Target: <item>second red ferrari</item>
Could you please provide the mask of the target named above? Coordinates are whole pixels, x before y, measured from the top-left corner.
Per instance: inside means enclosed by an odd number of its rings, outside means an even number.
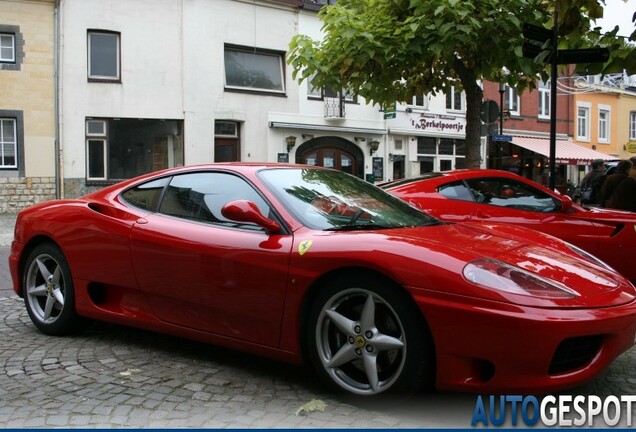
[[[472,169],[428,174],[415,178],[400,180],[382,185],[385,190],[413,204],[439,219],[456,222],[475,222],[506,223],[543,232],[560,238],[596,256],[632,281],[636,281],[636,268],[633,264],[636,253],[636,213],[600,208],[585,208],[573,203],[570,197],[553,192],[537,183],[513,173],[497,170]]]

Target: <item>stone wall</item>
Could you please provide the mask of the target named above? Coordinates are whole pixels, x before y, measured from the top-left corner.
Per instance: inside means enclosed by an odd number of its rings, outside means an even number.
[[[55,177],[19,177],[17,178],[0,178],[0,214],[13,214],[17,213],[22,209],[37,203],[50,200],[55,199]]]

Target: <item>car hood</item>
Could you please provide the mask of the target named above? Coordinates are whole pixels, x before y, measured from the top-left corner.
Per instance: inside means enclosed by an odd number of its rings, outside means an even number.
[[[529,306],[544,307],[584,308],[613,306],[634,301],[636,292],[630,282],[617,273],[585,258],[572,251],[565,243],[553,237],[529,230],[522,230],[506,224],[444,224],[434,226],[385,230],[374,232],[353,232],[342,236],[339,240],[349,248],[356,244],[370,248],[376,259],[386,263],[390,259],[390,266],[404,285],[484,298]],[[481,258],[488,258],[512,265],[574,291],[577,295],[572,298],[554,300],[510,293],[473,284],[463,277],[463,269],[468,263]],[[360,235],[367,237],[362,241],[356,241],[351,238]]]

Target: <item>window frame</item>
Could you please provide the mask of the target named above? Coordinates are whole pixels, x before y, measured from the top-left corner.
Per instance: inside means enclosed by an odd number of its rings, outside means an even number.
[[[465,111],[464,102],[463,91],[458,92],[456,86],[450,86],[450,90],[445,95],[446,110],[451,111],[458,111],[462,112]],[[459,107],[456,106],[459,104]]]
[[[547,82],[539,81],[538,86],[538,113],[537,115],[539,119],[550,119],[551,97],[550,81],[548,80]]]
[[[590,126],[590,122],[591,104],[582,102],[577,104],[577,115],[576,119],[577,123],[576,126],[577,140],[581,141],[590,142],[591,140]],[[582,110],[585,115],[581,115]]]
[[[223,67],[224,75],[224,87],[225,91],[265,94],[281,96],[286,96],[287,87],[286,84],[286,75],[285,64],[286,66],[285,52],[267,49],[229,44],[224,44],[224,63]],[[278,59],[278,66],[281,89],[270,89],[258,87],[245,86],[228,84],[228,63],[225,58],[228,51],[263,56],[274,57]]]
[[[516,89],[507,85],[506,84],[505,95],[505,109],[507,109],[511,116],[520,116],[521,110],[521,101]]]
[[[599,105],[598,110],[598,130],[597,134],[599,143],[609,143],[611,130],[610,126],[611,122],[611,107],[604,105]]]
[[[19,168],[18,139],[19,139],[18,132],[18,119],[11,117],[0,117],[0,169],[5,170],[15,170]],[[14,164],[5,164],[4,161],[5,157],[4,152],[5,144],[9,143],[8,144],[13,146],[13,150]],[[13,138],[12,142],[8,141],[6,143],[4,137],[5,135],[5,128],[4,126],[5,122],[11,122],[13,130],[12,132]]]
[[[86,146],[86,181],[104,181],[108,179],[108,121],[104,119],[86,119],[85,122]],[[91,164],[91,142],[95,143],[101,141],[102,145],[103,171],[103,176],[99,177],[95,176],[91,176],[90,168]],[[89,123],[102,123],[103,127],[103,133],[91,133],[89,130]]]
[[[20,26],[0,24],[0,34],[11,36],[12,38],[13,59],[11,60],[0,58],[0,70],[7,71],[17,71],[21,70],[21,66],[24,59],[24,37],[20,30]]]
[[[121,83],[121,33],[113,31],[90,29],[87,32],[87,76],[89,82],[116,83]],[[91,68],[92,61],[91,40],[91,35],[104,35],[116,37],[116,41],[115,66],[116,76],[93,74]]]
[[[629,124],[629,139],[632,140],[636,140],[636,111],[630,111]]]
[[[307,82],[307,98],[310,100],[317,100],[324,101],[325,98],[331,98],[333,97],[338,98],[342,97],[345,103],[357,103],[357,97],[352,93],[346,92],[342,89],[337,92],[331,89],[324,86],[317,88],[312,85],[312,76],[306,80]]]
[[[14,33],[6,32],[0,32],[0,63],[15,64],[17,56],[16,53],[16,36]],[[10,58],[6,58],[2,57],[2,53],[5,48],[9,48],[12,54]],[[5,46],[2,42],[3,38],[7,37],[11,38],[10,39],[10,47]]]

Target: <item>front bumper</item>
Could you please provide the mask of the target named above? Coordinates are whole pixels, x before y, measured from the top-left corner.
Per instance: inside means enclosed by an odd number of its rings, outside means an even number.
[[[428,323],[434,340],[437,362],[437,375],[436,384],[438,389],[475,392],[539,394],[558,391],[577,386],[593,379],[612,363],[613,359],[636,344],[636,301],[619,306],[595,309],[545,309],[514,305],[432,291],[412,289],[416,301]]]

